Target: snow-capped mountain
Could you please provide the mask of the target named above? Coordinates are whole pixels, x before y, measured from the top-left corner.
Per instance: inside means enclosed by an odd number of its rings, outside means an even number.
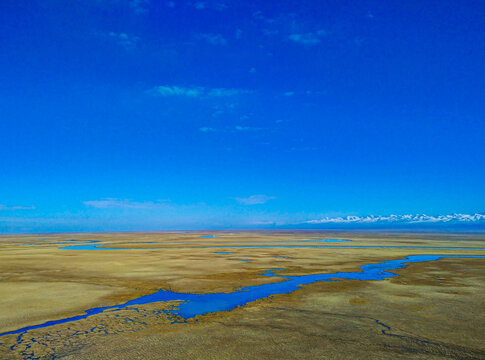
[[[485,214],[476,213],[474,214],[455,214],[431,216],[424,214],[416,214],[396,215],[392,214],[387,216],[378,216],[374,215],[364,216],[330,217],[325,217],[320,219],[311,220],[304,222],[308,224],[361,224],[384,223],[398,223],[405,224],[428,223],[472,223],[485,222]]]

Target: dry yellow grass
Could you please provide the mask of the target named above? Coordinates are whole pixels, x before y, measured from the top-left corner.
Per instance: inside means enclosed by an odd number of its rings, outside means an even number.
[[[485,259],[448,258],[433,262],[419,263],[394,271],[401,276],[384,281],[346,281],[308,285],[292,293],[259,300],[231,311],[201,316],[187,323],[173,324],[161,310],[168,309],[177,303],[157,303],[140,306],[138,310],[109,311],[83,320],[31,331],[17,344],[17,335],[0,336],[0,358],[10,359],[25,358],[29,355],[73,359],[173,359],[309,358],[335,359],[416,358],[485,358]],[[90,308],[120,304],[137,297],[153,293],[160,289],[197,293],[230,292],[241,287],[285,280],[259,275],[269,268],[284,268],[289,276],[359,270],[360,265],[418,254],[454,254],[485,255],[481,250],[392,249],[337,247],[328,246],[411,246],[485,248],[485,236],[456,234],[340,233],[284,232],[269,236],[253,232],[220,233],[213,238],[200,238],[211,233],[141,233],[30,235],[0,237],[0,332],[80,314]],[[96,244],[112,250],[61,250],[66,239],[101,240]],[[354,240],[341,243],[309,243],[316,238],[337,238]],[[322,247],[273,247],[276,245],[313,245]],[[225,247],[223,246],[266,245],[272,247]],[[251,262],[233,261],[250,258]],[[130,250],[116,250],[116,248],[137,248]],[[217,251],[234,252],[220,255]]]

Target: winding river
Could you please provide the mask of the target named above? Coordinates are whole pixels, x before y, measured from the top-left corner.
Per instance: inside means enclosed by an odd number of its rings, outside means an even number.
[[[295,276],[279,275],[273,273],[282,269],[265,271],[262,276],[278,277],[284,280],[280,282],[247,287],[228,293],[215,293],[205,294],[179,293],[168,290],[160,290],[150,295],[142,296],[118,305],[88,309],[81,315],[60,319],[22,328],[8,332],[0,333],[0,337],[15,334],[23,334],[31,330],[45,328],[57,325],[81,320],[108,310],[114,311],[129,308],[135,308],[140,305],[169,301],[179,301],[178,309],[168,310],[173,317],[178,316],[186,320],[205,314],[223,311],[229,311],[259,299],[266,298],[273,295],[290,293],[306,285],[322,281],[336,281],[355,280],[366,281],[370,280],[379,281],[399,276],[391,270],[401,269],[413,263],[436,261],[443,258],[485,258],[483,255],[412,255],[401,259],[384,261],[377,263],[362,265],[360,271],[352,272],[340,272]]]

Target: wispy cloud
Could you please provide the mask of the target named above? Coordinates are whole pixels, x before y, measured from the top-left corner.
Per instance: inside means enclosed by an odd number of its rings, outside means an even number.
[[[130,8],[132,8],[135,13],[140,15],[148,12],[148,8],[150,4],[150,0],[131,0],[129,3]]]
[[[378,215],[360,216],[332,217],[326,217],[321,219],[305,221],[306,223],[313,224],[351,224],[353,223],[358,224],[381,223],[407,223],[411,224],[416,223],[437,223],[460,222],[472,222],[485,221],[485,214],[477,214],[455,214],[431,216],[424,214],[393,215],[383,216]]]
[[[275,20],[264,15],[262,11],[258,10],[252,14],[252,15],[255,20],[263,21],[269,23],[273,22]]]
[[[251,196],[244,198],[242,198],[238,197],[234,199],[241,204],[246,205],[254,205],[263,204],[271,200],[275,199],[276,198],[272,196],[262,195],[251,195]]]
[[[197,10],[214,10],[221,11],[227,9],[228,6],[224,2],[220,1],[209,0],[205,1],[197,1],[187,4]]]
[[[149,91],[154,95],[156,95],[164,97],[171,96],[199,97],[203,96],[206,92],[204,87],[190,87],[168,86],[158,86]]]
[[[141,202],[133,201],[129,199],[105,198],[100,200],[96,200],[84,201],[83,204],[87,207],[102,209],[154,209],[165,208],[168,206],[166,200],[153,201]]]
[[[0,211],[5,210],[33,210],[36,208],[33,206],[12,206],[1,204],[0,205]]]
[[[227,40],[220,34],[217,34],[205,33],[203,34],[198,34],[197,37],[198,38],[205,41],[210,44],[213,45],[218,45],[223,46],[227,44]]]
[[[255,127],[246,126],[236,125],[235,128],[236,131],[256,131],[261,130],[261,128]]]
[[[169,97],[172,96],[180,96],[196,98],[206,98],[229,97],[252,93],[248,90],[224,88],[209,88],[197,86],[195,87],[184,87],[163,85],[161,86],[157,86],[148,91],[149,93],[155,96]]]
[[[274,36],[279,34],[280,32],[279,30],[275,29],[264,29],[262,30],[264,35],[267,36]]]
[[[213,132],[218,131],[214,128],[210,127],[201,127],[198,129],[202,132]]]
[[[235,89],[219,88],[214,88],[207,91],[207,95],[211,97],[218,97],[233,96],[250,93],[250,91],[246,90]]]
[[[222,11],[227,9],[228,7],[228,5],[226,3],[222,2],[216,2],[213,6],[215,10]]]
[[[320,28],[316,27],[318,25],[309,23],[305,18],[301,18],[298,14],[283,12],[274,17],[267,17],[260,11],[253,12],[253,18],[260,23],[260,27],[262,34],[275,40],[280,39],[308,46],[320,44],[327,35],[328,37],[328,32]]]
[[[133,35],[129,35],[125,33],[123,33],[109,32],[109,37],[115,41],[120,45],[127,49],[133,48],[137,43],[139,41],[139,37]]]
[[[296,33],[290,34],[288,38],[292,41],[298,43],[306,45],[315,45],[320,43],[322,38],[327,34],[324,30],[319,30],[315,32],[301,33]]]
[[[193,6],[194,6],[194,8],[198,10],[202,10],[206,8],[206,3],[201,1],[196,1],[198,2],[195,2]]]

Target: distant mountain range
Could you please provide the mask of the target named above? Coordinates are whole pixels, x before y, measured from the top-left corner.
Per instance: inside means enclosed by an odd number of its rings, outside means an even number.
[[[440,215],[413,214],[397,215],[393,214],[389,215],[348,216],[342,217],[324,217],[319,219],[309,220],[301,224],[297,224],[291,225],[291,227],[308,228],[402,228],[448,228],[485,228],[485,213],[465,214],[454,213],[456,214]]]
[[[405,223],[434,223],[441,222],[439,223],[460,222],[476,222],[485,221],[485,214],[479,214],[477,213],[472,215],[468,214],[456,214],[432,216],[424,214],[406,215],[396,215],[392,214],[388,216],[378,216],[372,215],[359,217],[361,216],[333,217],[334,218],[327,217],[316,220],[310,220],[305,223],[312,224],[337,223],[370,223],[387,222],[398,223],[396,222]]]

